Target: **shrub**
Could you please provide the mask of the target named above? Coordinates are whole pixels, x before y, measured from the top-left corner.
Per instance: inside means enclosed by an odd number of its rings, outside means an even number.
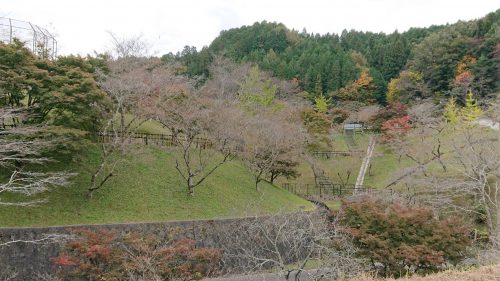
[[[124,271],[121,267],[121,262],[122,250],[116,246],[117,238],[114,232],[104,230],[95,232],[85,229],[75,231],[75,234],[83,237],[77,240],[71,241],[66,244],[64,251],[59,254],[52,262],[62,270],[59,273],[61,278],[65,280],[119,280],[124,275]]]
[[[419,208],[405,207],[397,203],[391,204],[366,199],[357,202],[353,201],[344,202],[340,220],[345,227],[344,232],[352,236],[355,245],[359,248],[358,255],[371,261],[374,267],[378,264],[382,265],[382,274],[400,276],[408,272],[414,272],[423,273],[436,271],[446,263],[457,263],[464,258],[465,249],[470,243],[470,228],[462,219],[455,217],[450,217],[442,219],[435,218],[432,210],[425,208]]]
[[[74,232],[81,238],[68,243],[63,250],[53,261],[58,268],[58,275],[64,280],[134,280],[140,277],[144,280],[187,280],[200,279],[204,277],[217,276],[222,253],[220,250],[212,248],[196,248],[194,240],[186,239],[164,242],[154,236],[147,236],[137,233],[130,233],[119,237],[114,232],[103,230],[93,232],[84,228]]]
[[[410,116],[406,115],[407,116],[393,118],[388,120],[383,123],[381,129],[383,137],[383,142],[388,142],[394,140],[400,139],[404,136],[411,130],[410,122]]]

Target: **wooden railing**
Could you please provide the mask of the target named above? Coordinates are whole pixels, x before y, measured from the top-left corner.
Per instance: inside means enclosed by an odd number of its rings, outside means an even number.
[[[339,156],[352,156],[353,154],[362,153],[362,151],[361,150],[341,151],[337,151],[331,150],[333,151],[314,151],[313,150],[312,155],[318,157],[323,157],[328,159]]]
[[[318,184],[320,185],[312,184],[286,183],[282,183],[282,188],[299,196],[306,197],[316,196],[321,198],[330,196],[334,197],[351,196],[357,194],[368,194],[380,191],[370,186],[361,186],[356,189],[354,184],[342,184],[332,183]]]
[[[113,141],[116,137],[120,138],[121,137],[125,138],[125,141],[132,143],[137,143],[146,145],[169,146],[176,146],[182,143],[186,143],[185,138],[181,135],[175,136],[171,134],[159,134],[141,133],[136,132],[132,133],[123,134],[117,133],[98,133],[98,138],[100,142],[109,142]],[[212,147],[212,142],[208,139],[204,137],[196,137],[193,142],[195,148],[199,148],[206,149]]]

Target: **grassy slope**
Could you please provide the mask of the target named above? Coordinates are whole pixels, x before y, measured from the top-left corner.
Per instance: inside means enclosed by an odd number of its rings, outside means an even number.
[[[337,156],[329,159],[323,158],[318,158],[317,163],[326,173],[334,183],[340,183],[339,174],[344,182],[347,177],[347,173],[351,172],[348,183],[355,184],[359,170],[369,142],[370,134],[357,133],[354,137],[359,149],[361,153],[354,154],[351,156]],[[401,163],[398,159],[398,156],[393,154],[387,147],[379,141],[376,146],[374,155],[371,161],[371,169],[365,176],[364,184],[370,186],[377,188],[383,188],[391,181],[393,172],[398,170],[411,164],[408,159],[402,158]],[[298,169],[301,176],[294,180],[278,179],[278,184],[285,182],[295,182],[301,185],[314,183],[314,176],[310,167],[305,163],[301,163]],[[331,138],[333,150],[348,151],[348,146],[342,133],[335,133]],[[338,209],[340,206],[340,201],[335,199],[324,202],[332,209]]]
[[[48,199],[49,203],[34,207],[0,207],[0,226],[43,226],[77,224],[110,223],[219,218],[241,216],[252,214],[263,214],[280,211],[291,211],[301,209],[313,209],[312,204],[277,187],[262,182],[260,193],[255,190],[252,176],[240,162],[236,161],[225,164],[202,184],[197,188],[195,197],[188,196],[182,179],[174,168],[176,149],[163,150],[157,147],[138,147],[117,168],[118,175],[110,179],[107,184],[90,199],[85,196],[86,187],[89,181],[89,171],[95,167],[99,156],[97,148],[92,144],[83,158],[79,162],[67,164],[59,163],[79,173],[70,187],[55,189],[38,197]]]
[[[169,134],[169,130],[165,128],[158,122],[154,120],[148,120],[140,125],[137,129],[136,131],[140,133],[159,134]],[[125,123],[128,124],[132,120],[133,116],[134,115],[129,114],[125,114]],[[120,118],[118,114],[115,117],[115,121],[118,123]],[[140,121],[137,121],[133,123],[136,124],[138,123],[135,123]]]
[[[356,142],[361,153],[357,153],[350,156],[336,156],[330,159],[322,158],[318,158],[317,162],[334,183],[340,183],[339,175],[345,180],[349,171],[351,174],[347,183],[354,184],[356,180],[362,160],[365,155],[369,139],[369,134],[357,133],[355,137]],[[374,187],[381,188],[390,182],[391,176],[393,172],[400,168],[410,164],[406,158],[399,162],[398,157],[391,152],[385,145],[378,142],[375,151],[374,155],[371,161],[372,167],[369,173],[365,174],[365,184]],[[309,165],[305,163],[301,163],[298,169],[301,176],[294,180],[279,179],[278,183],[287,182],[296,182],[301,184],[314,183],[314,176]],[[342,134],[335,134],[332,138],[332,145],[334,150],[348,151],[348,147]]]

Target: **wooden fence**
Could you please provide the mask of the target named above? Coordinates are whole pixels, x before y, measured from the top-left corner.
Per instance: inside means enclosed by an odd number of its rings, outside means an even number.
[[[14,128],[18,126],[18,123],[19,125],[21,121],[17,118],[0,118],[0,130],[6,130]]]
[[[336,156],[351,156],[352,154],[351,152],[347,151],[313,151],[312,154],[317,157],[324,157],[328,159],[332,158]]]
[[[338,184],[334,183],[317,185],[315,184],[284,183],[282,184],[282,188],[288,191],[305,198],[312,197],[316,196],[321,198],[326,197],[334,197],[351,196],[355,194],[370,194],[379,190],[369,186],[363,186],[356,188],[354,184]]]
[[[100,143],[101,142],[109,142],[113,141],[117,137],[122,137],[126,139],[129,143],[135,143],[147,145],[168,146],[176,146],[181,143],[185,143],[186,141],[185,137],[181,135],[175,136],[171,134],[159,134],[141,133],[136,132],[132,133],[128,133],[123,135],[119,133],[98,133]],[[208,139],[204,137],[196,137],[193,142],[195,147],[205,149],[210,148],[213,146],[212,142]]]

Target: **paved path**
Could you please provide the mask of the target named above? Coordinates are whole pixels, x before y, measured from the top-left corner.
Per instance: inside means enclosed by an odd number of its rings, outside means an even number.
[[[355,186],[355,191],[361,187],[363,185],[366,172],[369,166],[370,161],[372,157],[376,142],[375,137],[372,135],[370,138],[369,144],[367,150],[366,156],[364,158],[361,166],[359,171]]]
[[[284,281],[295,280],[295,275],[292,273],[288,280],[284,276],[280,276],[280,274],[276,273],[261,273],[263,274],[245,275],[241,275],[225,277],[214,278],[210,278],[202,279],[202,281]],[[312,270],[303,271],[300,277],[300,281],[309,281],[314,279],[311,277],[318,277],[321,273],[325,273],[329,272],[325,269],[316,269]],[[327,281],[328,280],[335,280],[332,278],[324,278],[323,280]]]

